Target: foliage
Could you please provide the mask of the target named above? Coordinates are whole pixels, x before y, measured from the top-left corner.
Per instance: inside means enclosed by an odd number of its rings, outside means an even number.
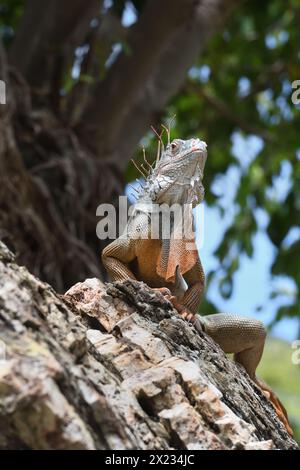
[[[300,394],[300,366],[292,363],[291,358],[292,350],[289,344],[276,338],[271,338],[267,341],[263,358],[258,368],[258,375],[274,389],[284,404],[288,412],[291,423],[295,433],[295,437],[300,443],[300,402],[299,398]]]

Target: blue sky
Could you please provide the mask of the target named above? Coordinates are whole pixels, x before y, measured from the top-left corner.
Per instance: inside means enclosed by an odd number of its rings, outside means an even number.
[[[282,300],[278,299],[269,300],[269,295],[271,291],[272,283],[270,273],[270,268],[276,252],[263,229],[254,237],[254,256],[250,259],[246,255],[242,255],[240,267],[234,277],[234,288],[232,297],[227,300],[223,299],[219,292],[217,281],[212,282],[207,292],[208,298],[217,306],[219,311],[237,314],[259,318],[267,325],[271,322],[274,317],[276,310],[281,304]],[[213,252],[217,247],[225,229],[224,223],[219,213],[218,209],[205,207],[204,212],[204,234],[202,246],[199,249],[203,265],[206,272],[213,270],[218,269],[218,260],[213,256]],[[299,320],[295,319],[283,319],[272,329],[272,334],[289,341],[296,339],[299,326]],[[282,283],[287,282],[287,288],[290,288],[289,282],[282,279]],[[262,310],[258,312],[256,308],[262,305]]]
[[[272,280],[270,269],[276,255],[276,248],[269,239],[266,233],[266,229],[268,222],[268,215],[263,209],[255,210],[255,215],[258,227],[258,231],[253,240],[254,250],[252,259],[242,254],[239,268],[234,277],[234,287],[233,294],[230,299],[224,299],[219,292],[217,278],[212,282],[207,292],[208,297],[221,311],[259,318],[267,325],[274,319],[277,309],[291,301],[296,289],[291,279],[282,276]],[[220,202],[225,210],[225,217],[221,216],[217,208],[204,207],[203,239],[198,246],[206,272],[218,269],[218,261],[213,254],[219,243],[226,229],[233,222],[234,212],[234,198],[241,174],[245,172],[253,159],[259,158],[259,154],[263,147],[263,142],[259,137],[250,135],[246,137],[236,131],[231,137],[232,145],[231,151],[238,164],[230,166],[225,174],[218,177],[210,189],[220,197]],[[280,176],[274,179],[271,187],[266,189],[268,196],[283,202],[291,184],[291,164],[287,161],[283,161]],[[284,318],[272,328],[272,334],[289,341],[296,340],[299,328],[299,319]],[[292,228],[286,240],[286,244],[290,243],[300,236],[299,231]],[[276,298],[270,299],[270,294],[276,285],[284,294]],[[197,231],[202,231],[198,223]],[[209,165],[209,156],[206,164]]]

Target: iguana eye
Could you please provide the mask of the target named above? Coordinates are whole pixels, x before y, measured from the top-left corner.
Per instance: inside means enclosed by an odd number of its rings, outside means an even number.
[[[170,146],[171,146],[172,153],[175,153],[178,149],[179,145],[178,142],[172,142]]]

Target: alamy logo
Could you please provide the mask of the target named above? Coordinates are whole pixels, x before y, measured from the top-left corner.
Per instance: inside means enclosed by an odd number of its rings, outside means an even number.
[[[135,238],[142,239],[169,239],[192,241],[196,238],[193,221],[192,204],[174,204],[170,206],[166,204],[157,204],[150,202],[138,202],[128,207],[128,201],[126,196],[120,196],[118,210],[112,204],[100,204],[97,209],[96,214],[101,219],[97,224],[96,231],[97,237],[102,240],[108,239],[113,240],[120,236],[124,239],[131,239]],[[194,215],[195,221],[198,228],[198,242],[202,247],[203,241],[204,213],[202,204]],[[138,223],[135,230],[135,216],[137,221],[141,217],[144,222],[144,227],[140,228]],[[187,243],[187,249],[194,250],[194,244]]]
[[[4,81],[2,80],[0,80],[0,104],[6,104],[6,85]]]
[[[291,360],[294,365],[299,365],[300,363],[300,340],[294,340],[292,344],[292,349],[296,349],[295,350],[292,354]]]
[[[292,87],[294,91],[293,92],[291,96],[292,103],[295,105],[296,105],[300,104],[300,80],[294,80],[292,83]]]

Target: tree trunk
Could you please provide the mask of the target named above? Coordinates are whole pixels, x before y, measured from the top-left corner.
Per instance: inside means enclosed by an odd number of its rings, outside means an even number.
[[[249,378],[243,369],[232,362],[207,335],[200,333],[181,319],[161,294],[154,292],[144,284],[136,281],[103,285],[98,279],[89,279],[72,287],[64,296],[60,296],[50,287],[16,264],[13,256],[2,243],[0,249],[0,336],[1,340],[0,377],[0,448],[5,449],[234,449],[298,449],[297,444],[287,433],[267,399]]]

